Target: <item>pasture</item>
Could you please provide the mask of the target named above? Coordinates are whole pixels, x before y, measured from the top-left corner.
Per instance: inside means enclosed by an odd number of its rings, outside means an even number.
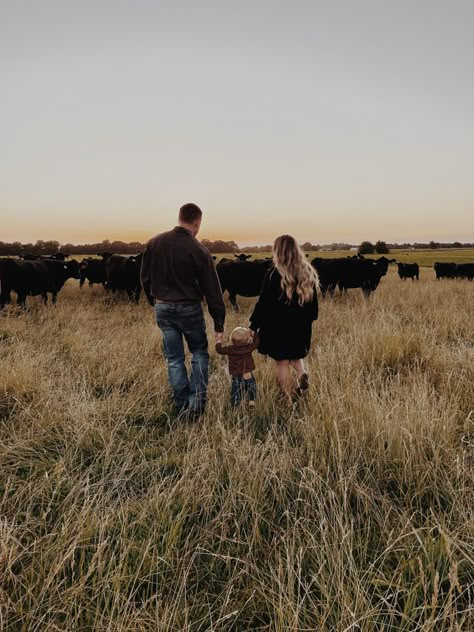
[[[29,631],[270,630],[365,631],[381,630],[466,631],[474,629],[473,478],[474,456],[474,285],[466,280],[435,281],[434,271],[422,270],[419,283],[400,282],[393,266],[367,302],[358,289],[320,302],[320,317],[313,328],[313,346],[308,362],[312,382],[306,403],[292,412],[279,399],[270,362],[256,353],[258,393],[256,412],[228,410],[229,384],[225,361],[214,352],[212,338],[208,408],[202,421],[190,426],[171,419],[166,370],[152,308],[143,299],[137,307],[107,293],[100,287],[78,289],[78,282],[70,279],[59,296],[57,307],[43,307],[39,298],[30,300],[27,313],[10,306],[0,315],[0,629]],[[240,314],[227,313],[226,331],[246,322],[255,300],[239,298]],[[454,249],[445,260],[473,261]],[[410,260],[422,262],[417,251]]]

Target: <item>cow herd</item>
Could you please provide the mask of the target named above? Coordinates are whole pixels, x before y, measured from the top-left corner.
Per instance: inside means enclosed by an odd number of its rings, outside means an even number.
[[[88,257],[79,262],[75,260],[67,261],[69,255],[60,252],[49,256],[37,256],[29,253],[17,258],[0,258],[0,308],[11,302],[11,293],[15,292],[19,306],[26,307],[26,296],[41,296],[44,303],[48,303],[48,294],[52,294],[52,302],[56,303],[57,295],[67,280],[71,278],[79,280],[81,289],[87,280],[89,285],[100,284],[108,291],[126,294],[130,300],[138,303],[141,292],[140,273],[142,254],[127,256],[104,252],[94,257]],[[311,263],[318,273],[322,295],[333,296],[337,287],[342,294],[351,288],[360,288],[366,299],[376,289],[391,264],[397,261],[383,256],[376,259],[367,259],[362,256],[334,258],[315,257]],[[266,273],[272,262],[272,258],[250,260],[252,255],[240,254],[230,258],[225,257],[216,262],[216,269],[223,293],[227,292],[233,309],[238,311],[237,296],[250,297],[258,296]],[[447,263],[435,262],[434,269],[438,280],[445,278],[460,278],[472,280],[474,276],[474,263]],[[419,267],[417,263],[398,263],[398,275],[403,281],[410,277],[413,281],[419,279]]]

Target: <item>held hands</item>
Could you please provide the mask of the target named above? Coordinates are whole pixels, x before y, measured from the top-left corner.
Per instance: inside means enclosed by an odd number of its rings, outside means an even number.
[[[223,339],[223,332],[215,332],[215,340],[216,344],[218,343],[222,343]]]

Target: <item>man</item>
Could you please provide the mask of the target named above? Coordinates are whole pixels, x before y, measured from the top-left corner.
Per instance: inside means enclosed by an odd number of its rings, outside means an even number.
[[[156,320],[163,336],[164,351],[167,362],[169,379],[178,413],[198,417],[205,409],[208,380],[208,342],[202,304],[203,297],[207,301],[209,312],[214,322],[216,342],[222,339],[225,315],[225,308],[220,285],[210,252],[196,238],[202,221],[202,212],[196,204],[188,203],[180,208],[178,225],[170,231],[155,236],[148,242],[143,257],[141,271],[141,282],[146,295],[154,305]],[[189,380],[186,368],[183,337],[192,355],[191,374]]]

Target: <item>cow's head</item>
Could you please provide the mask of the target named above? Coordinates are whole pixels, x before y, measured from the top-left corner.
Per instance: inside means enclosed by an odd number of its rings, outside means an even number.
[[[78,261],[73,259],[74,260],[72,260],[68,262],[63,262],[63,266],[65,271],[67,271],[69,277],[77,279],[80,279],[81,275],[80,265]]]
[[[397,263],[395,259],[389,259],[384,256],[381,257],[373,261],[374,264],[381,273],[384,276],[387,272],[389,264],[393,263]]]
[[[105,261],[113,255],[114,253],[103,251],[105,252],[98,252],[97,255],[99,257],[103,257],[101,258]]]
[[[247,255],[248,254],[239,253],[241,254],[234,254],[234,257],[238,259],[240,261],[245,261],[251,258],[252,256],[251,254]]]

